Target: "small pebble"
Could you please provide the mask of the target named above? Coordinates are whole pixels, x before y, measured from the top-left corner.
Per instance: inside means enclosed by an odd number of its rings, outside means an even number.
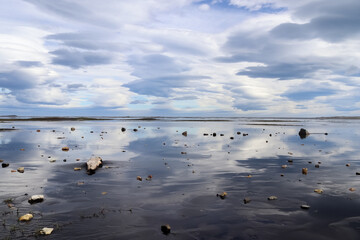
[[[142,181],[142,177],[141,176],[137,176],[137,180],[140,181]]]
[[[311,206],[305,204],[300,206],[302,209],[309,209],[310,207]]]
[[[216,195],[222,199],[225,199],[227,195],[227,194],[228,193],[224,192],[220,194],[218,194]]]
[[[24,173],[24,167],[20,167],[16,170],[20,173]]]
[[[306,168],[302,168],[302,174],[306,174],[305,175],[308,173],[308,169]]]
[[[30,221],[33,217],[33,215],[31,214],[26,214],[22,216],[19,218],[19,221]]]
[[[243,202],[244,200],[244,204],[250,203],[251,201],[251,199],[249,198],[244,198]]]
[[[277,197],[275,196],[272,196],[268,197],[268,200],[277,200]]]
[[[323,190],[321,189],[316,189],[313,191],[319,194],[322,194],[323,192]]]
[[[357,190],[354,188],[348,188],[350,189],[348,190],[353,192]]]

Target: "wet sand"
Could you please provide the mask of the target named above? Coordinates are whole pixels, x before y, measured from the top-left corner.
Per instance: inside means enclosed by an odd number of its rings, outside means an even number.
[[[105,120],[100,118],[78,121],[64,119],[57,121],[13,121],[9,119],[1,123],[1,129],[13,129],[17,131],[1,131],[0,159],[10,166],[0,169],[0,219],[2,223],[0,234],[0,239],[20,239],[37,238],[39,230],[45,227],[55,228],[52,234],[44,237],[50,239],[276,239],[360,239],[360,176],[355,173],[360,172],[359,151],[360,121],[356,119],[230,119],[112,118]],[[86,162],[93,155],[103,158],[103,166],[92,175],[87,175]],[[44,202],[30,204],[27,199],[36,194],[44,194]],[[27,222],[19,222],[18,217],[31,212],[35,218]],[[301,128],[305,128],[311,133],[306,139],[300,139],[298,133]],[[163,224],[171,225],[171,232],[166,235],[160,230]],[[17,171],[18,167],[24,167],[24,174]],[[302,168],[308,168],[308,174],[302,174]],[[301,205],[309,205],[310,209],[302,209]],[[271,196],[276,196],[277,200],[267,200]],[[68,147],[69,151],[63,151],[62,147]],[[227,193],[225,197],[219,197],[223,192]],[[313,192],[319,188],[323,193]],[[187,130],[187,137],[181,134]],[[82,168],[78,172],[73,168]]]

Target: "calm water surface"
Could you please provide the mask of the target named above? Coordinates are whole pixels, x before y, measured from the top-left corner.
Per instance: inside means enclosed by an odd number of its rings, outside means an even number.
[[[45,239],[300,239],[360,239],[360,177],[355,174],[360,171],[360,120],[286,119],[281,122],[258,119],[233,119],[218,122],[169,120],[163,121],[125,121],[117,119],[112,121],[12,122],[1,123],[1,128],[15,127],[16,131],[0,131],[0,159],[11,166],[0,169],[0,239],[18,239],[39,238],[35,233],[43,227],[55,227],[54,232]],[[105,163],[92,175],[86,174],[85,163],[92,155],[100,156]],[[44,202],[31,205],[27,201],[30,195],[43,194],[45,198]],[[18,217],[31,211],[35,217],[29,222],[18,222]],[[301,140],[298,135],[299,128],[305,128],[313,134]],[[159,227],[164,224],[172,226],[170,235],[163,235]],[[24,166],[25,173],[10,172]],[[216,195],[227,191],[227,197],[222,199]],[[268,196],[277,196],[278,200],[268,201]],[[308,175],[302,175],[302,168],[308,168]],[[305,203],[311,208],[307,210],[299,208]],[[313,189],[323,189],[323,194],[315,193]],[[71,148],[68,152],[61,151],[64,146]],[[15,207],[10,209],[7,204],[10,200]],[[74,167],[82,167],[82,171],[74,171]],[[251,202],[244,204],[244,198],[249,198]],[[183,130],[188,132],[187,138],[182,135]],[[149,174],[153,176],[150,181],[145,180]],[[136,176],[141,176],[144,181],[138,181]],[[76,131],[70,131],[70,127],[75,127]],[[127,128],[125,132],[120,131],[122,127]],[[216,133],[215,137],[209,134]]]

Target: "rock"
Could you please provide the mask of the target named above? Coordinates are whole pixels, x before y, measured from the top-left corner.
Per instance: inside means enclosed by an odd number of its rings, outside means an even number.
[[[71,127],[71,131],[75,131],[75,127]]]
[[[22,216],[19,218],[19,221],[30,221],[33,217],[33,215],[31,214],[26,214]]]
[[[2,163],[4,161],[0,159],[0,163]]]
[[[237,132],[237,135],[240,135],[241,133],[242,132]]]
[[[277,200],[277,197],[275,196],[272,196],[268,197],[268,200]]]
[[[352,192],[356,191],[356,189],[352,187],[348,189],[350,190],[348,191],[352,191]]]
[[[305,129],[301,128],[299,132],[299,135],[301,139],[303,139],[307,137],[307,136],[311,134]]]
[[[57,160],[53,159],[48,161],[51,163],[57,162],[55,161]]]
[[[165,224],[167,225],[162,225],[161,228],[161,232],[162,230],[163,234],[167,235],[168,234],[171,232],[171,228],[169,224]]]
[[[186,137],[187,137],[187,131],[185,131],[181,134]]]
[[[251,201],[251,199],[249,198],[244,198],[243,202],[244,200],[244,204],[250,203]]]
[[[248,178],[252,178],[252,175],[248,174],[250,175],[245,176]]]
[[[235,139],[233,138],[235,137],[230,137],[231,140]]]
[[[349,165],[351,164],[346,164],[347,167],[351,166]]]
[[[142,181],[142,177],[141,176],[137,176],[137,178],[135,178],[139,181]]]
[[[321,165],[317,164],[316,163],[315,168],[319,168],[320,166]]]
[[[319,194],[322,194],[323,192],[323,190],[321,189],[316,189],[313,191]]]
[[[308,173],[308,169],[306,168],[302,168],[302,174],[306,174],[305,175]]]
[[[40,234],[45,235],[49,235],[53,232],[54,228],[50,228],[44,227],[44,228],[40,230]]]
[[[282,165],[281,167],[285,169],[286,167],[287,169],[287,165]]]
[[[29,198],[28,202],[31,204],[42,202],[44,199],[44,195],[34,195],[32,196],[30,197],[32,198]]]
[[[69,147],[64,147],[63,146],[62,151],[69,151]]]
[[[224,192],[220,194],[218,194],[216,195],[222,199],[225,199],[227,195],[227,194],[228,193]]]
[[[74,171],[80,171],[81,169],[81,167],[76,167],[75,166]]]
[[[149,176],[145,179],[148,181],[151,181],[152,177],[152,175],[147,175]]]
[[[16,170],[20,173],[24,173],[24,167],[20,167]]]
[[[95,171],[98,167],[102,167],[102,164],[103,162],[101,158],[102,157],[94,156],[90,158],[87,162],[87,170],[89,174],[91,174],[95,173]]]
[[[135,128],[135,129],[132,130],[135,132],[137,132],[139,130]]]
[[[224,134],[220,134],[220,136],[224,136]]]
[[[302,209],[309,209],[310,207],[311,206],[305,204],[300,206]]]
[[[213,133],[212,136],[215,137],[216,137],[216,133]]]
[[[40,132],[39,128],[37,131],[36,129],[36,132]]]
[[[126,128],[122,127],[121,130],[123,132],[127,131],[126,130]]]
[[[293,160],[291,159],[288,160],[289,163],[293,163]]]
[[[360,175],[360,172],[356,172],[356,175]]]
[[[2,168],[5,168],[9,166],[9,163],[2,163]]]

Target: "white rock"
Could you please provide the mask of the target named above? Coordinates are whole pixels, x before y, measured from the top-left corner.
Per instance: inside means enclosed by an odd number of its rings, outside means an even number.
[[[102,159],[100,157],[96,156],[97,157],[91,157],[90,160],[87,161],[87,169],[90,171],[95,171],[98,167],[102,165]]]
[[[50,228],[44,227],[41,231],[40,229],[40,233],[44,235],[50,235],[54,229],[55,228]]]
[[[34,195],[32,197],[31,195],[31,199],[30,197],[28,201],[30,203],[42,202],[44,199],[44,195]]]

